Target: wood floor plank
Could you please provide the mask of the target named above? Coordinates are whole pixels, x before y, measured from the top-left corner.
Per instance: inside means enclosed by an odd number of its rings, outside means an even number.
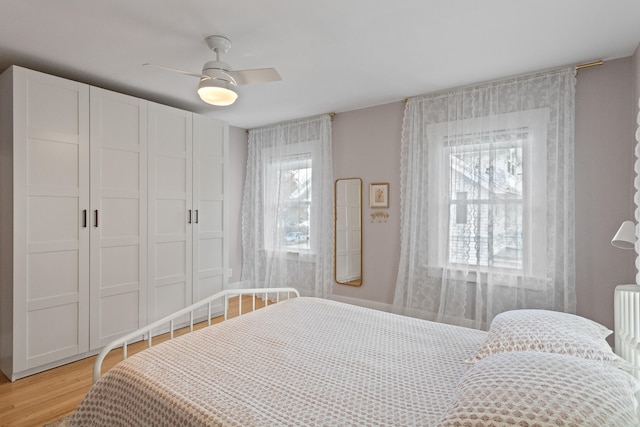
[[[93,365],[96,357],[93,356],[12,382],[0,373],[0,426],[38,427],[68,415],[74,411],[91,387]],[[115,349],[107,355],[103,364],[103,373],[122,360],[122,349]],[[146,340],[128,345],[128,354],[132,355],[147,348]],[[238,316],[238,298],[230,299],[228,317],[232,318]],[[251,311],[252,302],[250,296],[244,296],[242,302],[242,313]],[[165,334],[153,338],[154,345],[169,339],[169,334]],[[178,336],[188,332],[188,327],[176,331],[174,336]],[[206,321],[195,325],[193,329],[199,329],[207,326]],[[264,302],[260,299],[256,299],[256,308],[264,307]],[[217,323],[223,320],[222,316],[212,319],[212,323]]]

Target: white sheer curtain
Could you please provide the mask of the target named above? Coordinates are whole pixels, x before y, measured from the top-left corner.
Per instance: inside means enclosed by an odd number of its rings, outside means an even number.
[[[636,208],[635,211],[635,230],[636,240],[635,244],[636,258],[635,262],[636,270],[636,284],[640,285],[640,240],[636,238],[640,235],[640,97],[638,101],[637,126],[635,136],[636,140],[635,151],[635,158],[636,158],[634,166],[635,175],[634,184],[635,189],[634,200]]]
[[[541,308],[571,312],[575,311],[574,208],[574,120],[575,70],[571,68],[472,86],[411,99],[406,104],[403,127],[401,165],[401,255],[394,301],[395,312],[476,328],[486,328],[496,314],[513,308]]]
[[[297,288],[303,295],[326,297],[330,294],[333,281],[333,190],[331,136],[331,121],[329,115],[320,117],[279,124],[249,131],[248,159],[242,210],[243,267],[242,272],[243,286],[260,287],[272,287],[291,286]]]

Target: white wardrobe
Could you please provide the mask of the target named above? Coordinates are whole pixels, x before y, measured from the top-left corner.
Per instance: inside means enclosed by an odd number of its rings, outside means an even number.
[[[12,380],[90,355],[112,339],[224,288],[227,282],[228,263],[224,195],[224,172],[228,149],[228,126],[222,121],[15,66],[0,75],[0,368]]]

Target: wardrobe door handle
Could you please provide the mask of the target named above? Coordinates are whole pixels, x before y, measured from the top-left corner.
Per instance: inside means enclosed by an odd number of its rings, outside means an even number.
[[[99,216],[98,210],[95,210],[94,213],[95,216],[94,221],[94,225],[97,229],[99,222],[98,224]]]
[[[85,228],[87,227],[87,211],[85,208],[83,211],[82,227]]]
[[[199,221],[199,210],[196,209],[195,212],[195,221],[194,221],[197,225]]]
[[[190,208],[188,211],[188,224],[191,224],[192,222],[192,211]]]

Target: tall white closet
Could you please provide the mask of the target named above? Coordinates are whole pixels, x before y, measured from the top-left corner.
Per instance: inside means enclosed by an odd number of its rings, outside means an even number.
[[[114,339],[140,327],[147,322],[146,298],[147,286],[147,155],[147,101],[97,88],[90,87],[90,203],[87,219],[90,236],[90,350],[99,349]]]
[[[12,380],[90,355],[113,339],[226,286],[228,258],[224,214],[224,167],[228,149],[228,126],[223,122],[83,84],[13,66],[0,77],[0,368]]]
[[[228,126],[222,122],[214,121],[170,107],[154,104],[149,108],[149,195],[150,199],[149,226],[149,278],[149,307],[150,321],[155,321],[196,301],[222,290],[225,283],[226,268],[228,264],[224,224],[224,167],[228,136]]]
[[[192,190],[193,184],[193,128],[192,115],[185,111],[164,106],[154,105],[149,110],[150,149],[149,174],[150,179],[149,186],[150,201],[149,228],[150,257],[148,266],[150,279],[148,304],[151,322],[157,320],[186,306],[192,299],[193,267],[193,231],[194,215]]]
[[[89,227],[84,221],[84,214],[89,208],[89,86],[21,69],[1,75],[2,103],[0,127],[1,136],[2,164],[0,168],[1,196],[0,276],[2,283],[0,318],[2,322],[0,356],[2,369],[9,377],[55,361],[89,351]]]

